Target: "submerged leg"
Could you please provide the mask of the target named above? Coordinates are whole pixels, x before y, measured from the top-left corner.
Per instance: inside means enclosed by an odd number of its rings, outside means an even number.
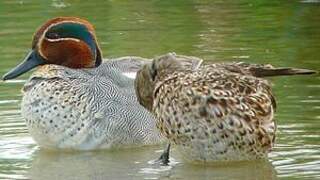
[[[169,156],[170,148],[171,144],[169,143],[164,151],[159,158],[158,161],[159,162],[163,165],[168,165],[169,161]]]

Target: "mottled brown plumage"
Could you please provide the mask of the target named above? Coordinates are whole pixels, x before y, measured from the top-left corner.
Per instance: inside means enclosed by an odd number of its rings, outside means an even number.
[[[271,75],[272,70],[280,72],[278,75],[289,75],[278,69],[290,69],[289,73],[308,74],[314,71],[298,69],[286,68],[274,68],[270,65],[254,65],[243,63],[227,63],[204,65],[200,65],[202,60],[189,57],[176,55],[173,53],[163,56],[155,59],[152,64],[146,65],[138,72],[135,84],[136,92],[140,103],[155,114],[157,121],[157,126],[163,135],[168,138],[171,143],[176,144],[179,151],[186,159],[199,161],[236,160],[248,160],[253,159],[266,158],[274,143],[275,139],[276,125],[273,117],[276,107],[275,99],[272,93],[270,83],[266,80],[256,77],[266,72]]]

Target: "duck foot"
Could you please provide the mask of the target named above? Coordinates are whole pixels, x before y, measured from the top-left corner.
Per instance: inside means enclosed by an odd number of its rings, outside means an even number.
[[[169,156],[170,148],[171,144],[169,143],[167,146],[167,147],[161,155],[157,161],[158,162],[162,165],[167,166],[170,161],[169,160]]]

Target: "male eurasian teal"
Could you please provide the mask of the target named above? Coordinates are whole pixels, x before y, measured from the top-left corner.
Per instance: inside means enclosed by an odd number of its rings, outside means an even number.
[[[201,65],[200,59],[172,54],[170,54],[157,58],[150,64],[144,65],[142,69],[138,71],[135,81],[135,88],[139,102],[156,116],[158,128],[161,132],[169,141],[177,146],[178,151],[188,160],[205,162],[216,161],[241,160],[249,160],[253,159],[266,158],[274,143],[275,139],[276,125],[273,117],[276,107],[276,102],[271,90],[270,83],[260,77],[270,76],[304,74],[312,74],[314,71],[302,69],[284,68],[275,68],[270,65],[259,65],[243,63],[221,63],[206,65]],[[168,151],[163,154],[168,156]]]
[[[136,146],[159,143],[161,138],[155,125],[154,117],[138,103],[134,90],[134,80],[124,74],[129,73],[136,73],[144,63],[146,59],[135,57],[124,57],[102,62],[102,55],[95,34],[94,28],[88,21],[73,17],[58,17],[48,21],[35,32],[32,44],[32,49],[23,62],[4,76],[4,80],[15,78],[35,67],[39,66],[24,86],[21,112],[26,121],[29,131],[37,143],[42,147],[86,150],[115,147]]]

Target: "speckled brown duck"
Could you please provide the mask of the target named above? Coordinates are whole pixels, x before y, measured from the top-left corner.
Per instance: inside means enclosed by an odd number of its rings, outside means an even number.
[[[193,57],[182,56],[171,53],[154,59],[152,64],[145,65],[138,73],[135,82],[135,87],[139,102],[156,116],[158,130],[168,139],[170,143],[176,145],[178,152],[182,154],[187,160],[204,162],[221,161],[248,160],[266,158],[268,153],[272,148],[275,141],[276,125],[274,118],[274,113],[276,109],[276,101],[269,82],[262,78],[267,76],[311,74],[316,72],[310,70],[290,68],[275,68],[270,65],[260,65],[244,63],[240,62],[236,63],[221,63],[205,65],[201,65],[201,59]]]

